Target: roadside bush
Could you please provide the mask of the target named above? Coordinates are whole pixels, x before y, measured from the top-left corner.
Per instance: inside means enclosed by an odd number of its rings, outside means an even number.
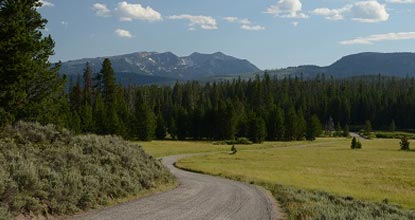
[[[415,220],[415,212],[405,210],[398,206],[390,205],[385,202],[380,202],[378,203],[355,200],[351,197],[342,197],[324,192],[304,190],[292,187],[288,187],[280,185],[266,185],[266,188],[270,190],[276,199],[279,201],[291,220],[317,219],[360,220],[381,220],[385,219],[392,220]]]
[[[157,160],[146,154],[140,146],[133,145],[119,137],[90,135],[80,136],[73,136],[66,129],[59,129],[52,125],[42,126],[38,124],[20,122],[13,126],[9,126],[0,131],[0,216],[6,216],[32,213],[36,215],[53,215],[72,214],[78,211],[97,207],[108,204],[112,200],[134,195],[143,190],[154,187],[158,184],[173,182],[173,177],[165,167]]]

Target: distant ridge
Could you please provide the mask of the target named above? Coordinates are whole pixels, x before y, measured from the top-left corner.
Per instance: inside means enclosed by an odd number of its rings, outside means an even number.
[[[311,65],[294,67],[269,71],[270,74],[281,78],[288,76],[299,76],[301,75],[306,78],[314,77],[318,74],[324,74],[327,76],[332,76],[336,78],[342,78],[358,76],[379,75],[400,77],[415,76],[415,53],[406,52],[398,53],[382,53],[367,52],[345,56],[331,65],[326,67],[323,67]]]
[[[197,80],[205,78],[212,77],[219,75],[237,75],[249,73],[254,73],[262,71],[247,60],[237,58],[218,52],[211,54],[193,53],[188,56],[180,57],[170,52],[159,53],[155,52],[139,52],[130,54],[106,57],[88,58],[70,61],[62,63],[60,73],[65,74],[71,77],[82,73],[86,63],[88,62],[94,72],[100,72],[102,61],[106,58],[110,59],[117,76],[117,80],[125,84],[138,84],[165,83],[178,80]]]

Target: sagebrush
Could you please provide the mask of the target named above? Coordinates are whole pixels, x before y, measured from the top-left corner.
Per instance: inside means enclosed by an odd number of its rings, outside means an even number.
[[[415,220],[415,212],[403,209],[398,206],[389,204],[387,199],[379,203],[356,200],[351,197],[344,197],[338,196],[325,192],[306,190],[279,185],[264,184],[268,190],[269,189],[278,200],[287,213],[290,220],[300,220],[313,219],[324,220],[328,219],[347,220],[401,220]]]
[[[67,129],[58,129],[52,125],[44,126],[34,123],[19,122],[15,125],[0,130],[0,215],[5,216],[33,213],[37,215],[54,215],[71,214],[75,212],[108,204],[112,200],[122,198],[136,194],[145,189],[149,189],[157,185],[173,181],[173,177],[165,167],[157,160],[145,153],[140,146],[131,144],[119,137],[90,135],[80,136],[72,136]]]

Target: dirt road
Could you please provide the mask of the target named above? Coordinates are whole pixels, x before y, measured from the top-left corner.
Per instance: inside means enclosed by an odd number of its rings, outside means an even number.
[[[100,210],[90,212],[68,219],[71,220],[214,220],[272,220],[276,219],[277,213],[272,198],[262,190],[254,186],[221,178],[193,173],[177,169],[173,165],[175,161],[186,156],[173,156],[162,159],[164,163],[178,179],[180,186],[171,191],[148,197],[116,206]]]

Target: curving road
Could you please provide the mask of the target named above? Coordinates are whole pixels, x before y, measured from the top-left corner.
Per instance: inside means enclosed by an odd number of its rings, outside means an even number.
[[[254,186],[222,178],[188,172],[175,168],[173,164],[177,160],[188,156],[172,156],[163,158],[163,162],[178,179],[180,186],[171,191],[140,199],[105,209],[92,211],[70,218],[70,220],[215,220],[275,220],[277,215],[274,200],[264,191]]]

